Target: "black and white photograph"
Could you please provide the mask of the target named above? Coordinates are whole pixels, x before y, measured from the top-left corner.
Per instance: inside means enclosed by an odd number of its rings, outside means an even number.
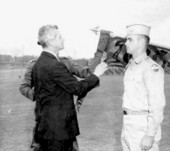
[[[14,0],[0,0],[0,16],[1,20],[0,29],[0,151],[170,151],[170,53],[170,0]]]

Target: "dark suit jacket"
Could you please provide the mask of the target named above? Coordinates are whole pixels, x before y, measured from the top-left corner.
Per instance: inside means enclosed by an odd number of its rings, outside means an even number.
[[[42,53],[36,62],[33,68],[33,75],[32,73],[33,84],[35,91],[36,109],[39,115],[39,119],[38,132],[39,138],[50,139],[55,139],[62,140],[71,138],[79,135],[79,129],[78,124],[77,117],[74,104],[73,95],[77,95],[82,96],[99,84],[99,78],[92,74],[85,79],[86,80],[79,81],[72,75],[64,64],[56,59],[56,57],[51,54],[47,52],[42,52]]]

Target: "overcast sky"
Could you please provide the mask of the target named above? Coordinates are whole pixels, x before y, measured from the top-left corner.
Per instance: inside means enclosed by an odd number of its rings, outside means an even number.
[[[0,0],[0,20],[0,54],[25,55],[39,55],[41,52],[41,47],[37,45],[37,37],[38,29],[43,25],[50,24],[54,24],[58,25],[65,39],[65,48],[61,54],[75,58],[92,58],[96,49],[99,36],[97,36],[89,29],[98,26],[104,29],[113,31],[117,35],[122,36],[126,36],[126,26],[135,23],[142,23],[151,26],[151,42],[170,47],[170,0]]]

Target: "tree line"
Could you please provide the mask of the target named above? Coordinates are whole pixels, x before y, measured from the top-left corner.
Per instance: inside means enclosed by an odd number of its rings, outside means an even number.
[[[9,68],[23,68],[30,62],[28,61],[35,60],[39,57],[35,56],[26,55],[22,56],[14,56],[14,57],[10,55],[0,55],[0,69]],[[124,67],[118,66],[118,65],[116,66],[110,66],[108,70],[105,73],[105,75],[119,75],[123,73]],[[83,67],[88,67],[92,62],[92,58],[88,59],[83,58],[79,59],[75,59],[69,58],[71,59],[78,64]]]
[[[3,64],[9,63],[10,65],[10,63],[13,64],[19,64],[23,65],[29,62],[30,60],[35,59],[38,57],[26,55],[22,56],[16,56],[12,57],[11,55],[0,55],[0,63]]]
[[[28,63],[30,60],[34,60],[38,58],[37,56],[30,55],[18,56],[14,56],[14,57],[10,55],[2,55],[1,53],[0,58],[0,65],[1,67],[5,66],[3,67],[8,66],[14,66],[12,67],[17,66],[23,66],[23,67],[28,64]],[[82,66],[88,66],[89,62],[91,59],[87,59],[81,58],[83,59],[73,59],[73,61],[74,61]]]

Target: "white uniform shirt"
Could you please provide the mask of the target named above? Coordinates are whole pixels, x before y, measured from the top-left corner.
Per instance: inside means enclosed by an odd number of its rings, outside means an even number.
[[[123,109],[126,109],[134,111],[148,111],[148,123],[147,128],[146,135],[152,136],[156,136],[155,135],[163,119],[163,111],[165,104],[164,83],[164,72],[160,65],[159,65],[144,53],[144,54],[135,59],[131,59],[128,64],[125,72],[124,81],[124,83],[123,106],[122,104]]]

